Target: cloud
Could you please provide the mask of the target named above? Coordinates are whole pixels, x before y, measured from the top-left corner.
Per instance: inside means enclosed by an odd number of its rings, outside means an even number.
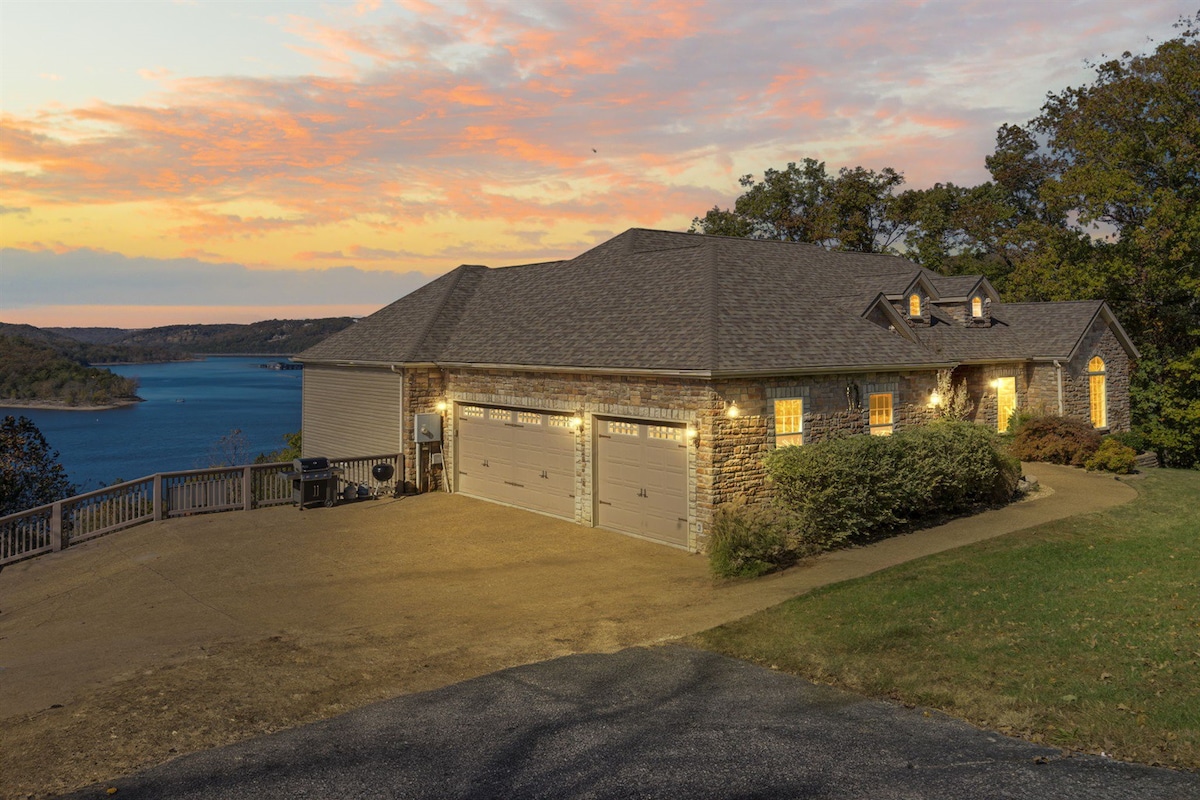
[[[164,233],[191,253],[220,249],[209,243],[298,239],[341,226],[360,225],[381,235],[345,250],[307,246],[301,260],[378,262],[432,258],[422,238],[431,226],[549,231],[540,242],[554,242],[564,225],[602,229],[676,224],[738,194],[737,176],[811,156],[839,166],[895,167],[909,176],[909,186],[983,181],[996,127],[1032,117],[1047,92],[1087,78],[1083,58],[1141,45],[1145,30],[1167,35],[1179,9],[1173,1],[1103,1],[1044,25],[1045,7],[1030,3],[969,4],[940,0],[919,3],[756,4],[723,0],[660,0],[606,5],[537,0],[519,4],[487,0],[429,3],[416,0],[385,6],[370,1],[287,16],[278,22],[293,49],[312,59],[313,74],[266,77],[177,75],[147,69],[159,90],[144,102],[49,106],[28,113],[0,115],[0,163],[5,164],[3,201],[11,208],[151,203],[175,226]],[[387,237],[403,230],[401,247]]]
[[[0,215],[17,214],[30,214],[31,208],[27,206],[21,207],[13,207],[0,205]]]

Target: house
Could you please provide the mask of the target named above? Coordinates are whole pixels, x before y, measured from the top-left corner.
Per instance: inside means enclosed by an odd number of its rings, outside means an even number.
[[[306,455],[336,456],[404,452],[407,480],[416,482],[414,413],[440,414],[445,472],[455,491],[691,549],[701,549],[715,506],[738,497],[757,498],[765,494],[761,456],[773,447],[812,443],[838,434],[884,434],[931,419],[938,371],[948,370],[969,389],[976,422],[1004,431],[1013,408],[1077,416],[1104,430],[1128,430],[1130,364],[1137,351],[1104,301],[1003,304],[985,277],[941,276],[898,256],[831,252],[814,245],[632,229],[570,260],[501,268],[463,265],[297,356],[304,363],[303,444]],[[420,445],[424,463],[435,452]]]

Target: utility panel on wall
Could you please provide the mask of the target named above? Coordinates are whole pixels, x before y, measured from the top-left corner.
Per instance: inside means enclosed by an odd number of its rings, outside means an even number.
[[[419,413],[414,415],[414,441],[418,443],[440,442],[442,437],[442,418],[440,414],[430,413]]]

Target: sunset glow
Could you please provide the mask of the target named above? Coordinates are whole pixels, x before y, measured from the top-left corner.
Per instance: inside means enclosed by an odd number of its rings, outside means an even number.
[[[914,2],[741,3],[662,0],[608,4],[565,0],[209,3],[5,2],[0,7],[0,321],[45,325],[148,325],[368,313],[461,263],[510,264],[570,257],[630,226],[681,230],[715,204],[731,205],[739,176],[812,156],[830,166],[896,167],[914,189],[938,182],[979,183],[999,125],[1034,116],[1047,92],[1089,80],[1086,62],[1171,37],[1171,23],[1188,10],[1176,2]]]

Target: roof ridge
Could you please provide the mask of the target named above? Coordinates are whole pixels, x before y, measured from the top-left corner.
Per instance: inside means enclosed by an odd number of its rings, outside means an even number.
[[[442,316],[460,282],[467,273],[473,274],[481,270],[489,270],[487,266],[462,264],[447,274],[452,276],[436,309],[418,335],[414,338],[413,343],[405,353],[404,361],[413,361],[415,355],[425,343],[429,335]]]

